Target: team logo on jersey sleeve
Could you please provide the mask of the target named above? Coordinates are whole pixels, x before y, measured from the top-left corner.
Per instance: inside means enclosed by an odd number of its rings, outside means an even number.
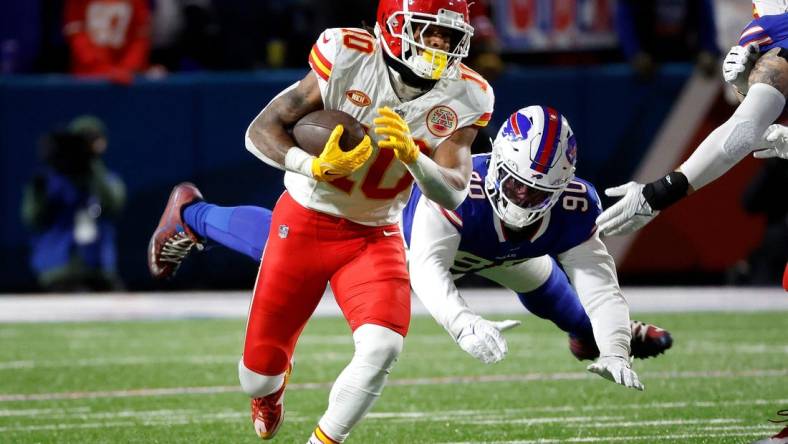
[[[446,106],[440,105],[432,108],[428,113],[426,119],[426,124],[429,131],[435,136],[440,138],[448,136],[454,132],[458,124],[458,118],[456,112]]]
[[[368,95],[361,91],[355,90],[346,90],[346,96],[351,102],[357,106],[361,107],[365,107],[371,105],[371,100]]]

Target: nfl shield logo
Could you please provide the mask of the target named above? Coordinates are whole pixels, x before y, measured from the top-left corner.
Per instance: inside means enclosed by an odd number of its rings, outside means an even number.
[[[283,239],[284,239],[288,236],[289,228],[288,226],[283,224],[279,226],[278,231],[278,236]]]

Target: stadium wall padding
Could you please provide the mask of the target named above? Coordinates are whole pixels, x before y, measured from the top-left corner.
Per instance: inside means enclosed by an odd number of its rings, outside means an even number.
[[[91,113],[103,118],[109,130],[109,148],[105,157],[107,165],[122,176],[128,188],[128,203],[119,226],[119,265],[121,274],[130,290],[189,288],[252,288],[257,266],[246,258],[220,248],[191,257],[173,282],[162,284],[151,282],[145,264],[146,243],[158,220],[172,185],[187,179],[198,184],[209,201],[227,205],[253,204],[271,207],[282,190],[282,173],[261,163],[244,149],[243,135],[248,123],[276,93],[301,78],[306,71],[262,71],[251,73],[176,74],[160,80],[139,79],[128,88],[99,81],[75,80],[67,76],[30,76],[0,77],[0,211],[0,292],[28,291],[36,288],[28,267],[27,234],[19,219],[21,190],[35,168],[38,139],[46,132],[80,114]],[[627,66],[514,68],[492,83],[496,94],[496,111],[487,133],[493,137],[500,123],[514,110],[532,104],[551,105],[567,116],[579,140],[578,175],[595,183],[599,189],[627,181],[690,74],[691,66],[667,65],[649,82],[638,81]]]

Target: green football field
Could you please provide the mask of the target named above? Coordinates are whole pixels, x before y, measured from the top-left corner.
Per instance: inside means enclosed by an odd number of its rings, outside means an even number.
[[[353,443],[551,443],[555,442],[692,443],[745,443],[777,433],[782,426],[767,422],[788,405],[788,311],[768,313],[709,313],[637,315],[637,319],[653,322],[672,331],[675,346],[660,358],[634,363],[646,389],[644,393],[626,389],[591,374],[568,351],[566,336],[548,323],[531,316],[516,315],[525,325],[506,333],[511,349],[506,361],[485,366],[463,353],[429,317],[415,317],[404,351],[378,404],[347,441]],[[194,320],[176,321],[0,324],[0,443],[228,443],[259,442],[250,423],[247,398],[238,389],[236,367],[242,344],[243,320]],[[295,369],[286,397],[287,418],[274,443],[304,443],[325,408],[331,382],[349,360],[353,347],[347,326],[341,318],[315,318],[305,331],[297,348]]]

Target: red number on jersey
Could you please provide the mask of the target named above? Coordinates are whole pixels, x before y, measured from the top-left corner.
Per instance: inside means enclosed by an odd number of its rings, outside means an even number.
[[[343,44],[347,47],[370,55],[374,49],[374,39],[368,34],[348,29],[342,29],[343,37]]]
[[[381,187],[381,183],[387,170],[395,159],[393,150],[387,149],[379,149],[378,154],[361,183],[361,191],[367,198],[374,199],[392,199],[400,193],[411,186],[414,180],[411,174],[406,170],[393,187],[389,188]],[[347,177],[343,177],[330,182],[332,185],[349,194],[352,192],[355,182]],[[422,140],[418,139],[413,139],[423,154],[430,156],[431,150],[427,144]]]

